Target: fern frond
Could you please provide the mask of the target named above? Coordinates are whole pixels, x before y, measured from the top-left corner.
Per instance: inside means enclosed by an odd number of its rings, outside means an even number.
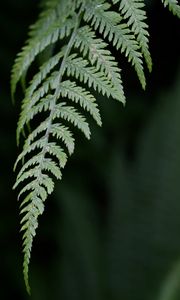
[[[45,147],[45,142],[46,142],[45,138],[46,137],[42,138],[34,142],[27,146],[25,146],[29,143],[26,144],[26,141],[23,149],[23,150],[19,155],[17,158],[16,162],[15,163],[14,169],[16,169],[18,163],[23,160],[25,156],[31,152],[33,152],[35,150],[39,149],[43,149],[44,145]]]
[[[58,123],[53,123],[55,124],[52,124],[50,132],[52,135],[53,136],[57,138],[57,139],[61,139],[64,143],[67,148],[70,155],[74,152],[75,142],[74,144],[74,139],[70,130],[65,126]]]
[[[67,160],[67,156],[63,149],[58,145],[55,145],[57,144],[51,142],[50,144],[49,142],[47,149],[46,147],[47,153],[48,153],[53,156],[56,157],[59,163],[59,166],[62,168],[64,168],[66,164]]]
[[[42,171],[48,171],[52,173],[52,175],[54,175],[57,179],[61,179],[62,175],[62,174],[57,164],[51,159],[44,158],[42,166]]]
[[[74,26],[74,19],[66,19],[66,23],[65,21],[64,25],[62,19],[58,18],[58,20],[56,15],[56,18],[52,24],[49,24],[47,29],[42,31],[40,35],[35,35],[35,37],[33,33],[33,39],[31,36],[29,39],[26,43],[26,44],[22,49],[22,50],[16,58],[14,66],[12,70],[11,85],[12,96],[15,97],[14,96],[16,89],[17,84],[20,79],[27,70],[39,53],[40,54],[47,46],[51,45],[59,40],[69,36]]]
[[[141,83],[143,89],[145,89],[146,83],[143,67],[142,55],[140,51],[140,47],[133,34],[130,30],[128,26],[125,22],[122,22],[123,18],[117,13],[113,11],[107,11],[110,7],[110,5],[106,3],[98,4],[97,0],[88,2],[84,16],[84,20],[91,23],[92,27],[93,25],[96,31],[98,29],[101,34],[103,34],[104,38],[107,37],[109,41],[113,43],[116,48],[121,50],[121,53],[125,53],[128,58],[128,60],[134,67]]]
[[[39,154],[35,155],[24,164],[21,169],[17,176],[17,180],[20,178],[21,178],[21,176],[25,171],[31,167],[32,167],[38,164],[41,158],[41,154],[37,153]],[[17,181],[16,182],[14,186],[14,188],[18,185]]]
[[[93,87],[96,90],[104,95],[107,95],[107,97],[111,96],[116,99],[117,96],[115,90],[112,85],[111,81],[109,81],[106,77],[103,72],[99,71],[94,67],[92,66],[87,66],[89,65],[88,61],[87,61],[80,57],[77,57],[75,53],[68,58],[68,59],[66,63],[66,67],[67,75],[70,76],[70,75],[75,76],[75,78],[80,80],[82,82],[87,83],[89,88]]]
[[[96,100],[92,94],[84,89],[84,88],[77,86],[75,82],[72,82],[68,80],[63,82],[62,83],[60,89],[60,93],[63,98],[66,97],[67,97],[73,101],[73,102],[80,103],[80,106],[84,108],[84,110],[87,110],[91,115],[100,127],[102,124],[100,114],[98,109],[97,106]]]
[[[34,92],[37,88],[43,81],[47,76],[54,68],[59,62],[62,57],[63,57],[64,53],[62,50],[60,52],[53,56],[41,66],[39,71],[33,78],[29,86],[26,91],[25,96],[25,100],[24,102],[32,96]]]
[[[74,149],[74,139],[71,132],[67,126],[61,125],[58,123],[51,125],[50,135],[51,134],[55,137],[62,140],[67,148],[70,155],[73,153]],[[47,129],[47,125],[48,119],[47,119],[39,125],[36,129],[31,132],[25,142],[24,147],[24,148],[28,148],[30,144],[34,141],[38,134],[42,133],[43,132]],[[30,162],[30,161],[31,160],[27,161]],[[24,166],[25,167],[26,163]]]
[[[127,23],[129,27],[130,27],[137,38],[137,40],[139,43],[141,48],[142,54],[143,54],[146,61],[148,67],[150,72],[152,69],[152,61],[149,49],[148,40],[149,35],[148,30],[148,26],[146,22],[147,19],[145,10],[144,9],[144,0],[113,0],[113,3],[121,2],[120,3],[119,9],[125,19],[127,19]]]
[[[17,143],[19,146],[19,141],[21,132],[24,131],[25,124],[28,124],[37,114],[43,112],[41,111],[46,111],[48,110],[53,97],[51,96],[53,95],[49,95],[46,97],[41,99],[39,103],[38,104],[33,106],[33,105],[30,101],[25,103],[25,105],[24,105],[22,106],[22,110],[18,121],[17,130]],[[23,107],[23,106],[24,106],[24,110]]]
[[[166,8],[168,5],[169,10],[175,15],[179,17],[177,18],[180,18],[180,5],[178,4],[178,0],[162,0],[162,2]]]
[[[78,128],[83,132],[87,139],[90,139],[90,131],[89,126],[85,119],[74,107],[62,105],[61,103],[57,105],[54,111],[53,118],[53,120],[57,118],[61,118],[70,122],[76,127]]]
[[[19,188],[18,198],[21,202],[20,211],[23,216],[21,222],[23,234],[23,248],[24,256],[23,269],[25,282],[28,292],[30,292],[28,273],[32,244],[38,224],[38,217],[43,213],[45,199],[54,191],[54,179],[61,179],[63,169],[67,161],[68,156],[74,152],[75,140],[73,133],[73,128],[79,129],[88,140],[91,134],[86,114],[92,116],[98,125],[102,123],[97,103],[93,91],[125,103],[125,97],[118,63],[112,54],[109,45],[114,46],[127,56],[128,60],[135,69],[143,88],[145,88],[145,79],[143,67],[143,54],[150,67],[150,60],[148,60],[148,36],[143,7],[138,1],[134,1],[132,16],[130,16],[130,6],[125,6],[124,1],[120,7],[120,12],[115,12],[106,0],[52,0],[48,2],[45,0],[45,10],[35,25],[31,27],[29,38],[16,60],[12,72],[11,85],[12,95],[14,95],[18,82],[22,80],[25,74],[39,55],[49,46],[55,45],[51,57],[47,57],[25,88],[17,130],[17,142],[20,142],[21,132],[24,146],[15,163],[15,168],[19,168],[14,188]]]
[[[115,98],[123,103],[125,103],[125,98],[120,74],[120,70],[117,65],[117,63],[112,55],[109,50],[106,49],[108,45],[101,39],[100,38],[96,39],[96,34],[89,26],[85,26],[81,28],[77,32],[75,47],[77,47],[82,53],[84,57],[88,54],[89,61],[93,65],[96,63],[97,70],[101,70],[100,71],[105,73],[107,77],[112,83],[117,92],[117,96],[119,96]]]

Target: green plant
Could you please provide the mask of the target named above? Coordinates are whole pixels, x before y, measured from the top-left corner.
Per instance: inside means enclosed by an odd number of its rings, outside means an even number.
[[[89,125],[83,113],[82,108],[90,114],[101,127],[101,118],[94,94],[94,90],[125,104],[125,98],[118,63],[108,47],[113,46],[127,57],[137,74],[143,89],[145,89],[146,83],[144,72],[143,58],[150,72],[152,64],[148,43],[148,29],[143,0],[114,0],[110,1],[100,0],[52,0],[43,2],[43,11],[35,24],[31,27],[28,40],[16,60],[12,71],[11,90],[14,98],[18,82],[21,82],[24,94],[20,116],[17,128],[17,144],[22,138],[24,146],[15,164],[15,169],[20,162],[22,163],[14,188],[20,187],[18,198],[21,198],[20,212],[23,214],[21,231],[24,231],[23,242],[24,261],[23,266],[24,277],[27,290],[30,294],[28,273],[32,244],[38,224],[38,216],[42,214],[44,209],[44,202],[49,194],[54,191],[54,182],[51,177],[61,179],[61,169],[66,165],[67,155],[73,154],[75,141],[72,132],[73,126],[81,130],[89,140],[90,132]],[[163,0],[163,4],[167,7],[180,18],[180,7],[176,0]],[[42,62],[37,72],[34,62],[39,58]],[[58,145],[59,139],[67,150]]]

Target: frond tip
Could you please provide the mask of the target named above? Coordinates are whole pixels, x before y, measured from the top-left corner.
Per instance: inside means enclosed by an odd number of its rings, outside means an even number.
[[[152,71],[152,61],[149,49],[148,40],[149,35],[148,30],[148,26],[146,22],[147,16],[146,18],[146,13],[144,9],[144,0],[113,0],[114,3],[120,2],[120,4],[119,9],[123,16],[127,21],[128,26],[129,26],[136,37],[141,49],[143,55],[147,64],[149,71]]]

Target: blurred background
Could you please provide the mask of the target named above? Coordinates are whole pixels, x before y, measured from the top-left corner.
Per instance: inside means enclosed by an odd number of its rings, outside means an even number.
[[[135,73],[124,58],[119,55],[119,64],[122,69],[122,73],[127,101],[125,108],[120,104],[110,99],[98,97],[104,127],[99,128],[90,120],[93,137],[87,142],[81,134],[77,135],[77,142],[75,152],[68,162],[61,182],[57,182],[55,191],[47,201],[44,215],[39,220],[39,227],[34,241],[30,271],[30,278],[33,300],[54,300],[58,299],[69,300],[176,300],[180,299],[180,65],[179,20],[164,9],[160,1],[146,1],[150,34],[150,47],[154,64],[152,74],[147,74],[147,90],[142,91]],[[10,73],[14,58],[26,39],[28,26],[35,21],[39,11],[39,1],[8,0],[1,1],[0,16],[0,195],[0,299],[15,298],[25,300],[29,298],[25,290],[22,272],[21,234],[19,233],[20,221],[16,191],[12,191],[12,186],[15,180],[13,165],[19,151],[16,146],[15,133],[20,101],[13,107],[10,95]]]

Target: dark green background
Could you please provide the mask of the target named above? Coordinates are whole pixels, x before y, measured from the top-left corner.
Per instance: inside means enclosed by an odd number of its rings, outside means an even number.
[[[33,300],[48,300],[52,299],[73,300],[175,300],[180,299],[178,289],[174,289],[174,296],[167,298],[160,296],[166,288],[166,297],[172,286],[180,286],[180,273],[177,268],[180,257],[180,67],[179,20],[164,9],[160,1],[147,1],[148,20],[150,27],[150,45],[153,61],[153,73],[147,76],[147,90],[143,92],[133,70],[122,56],[118,56],[127,99],[126,108],[111,99],[98,97],[104,127],[99,128],[90,120],[92,135],[91,141],[86,141],[82,135],[78,134],[75,152],[67,164],[62,181],[56,184],[55,193],[47,200],[45,213],[39,220],[40,225],[34,242],[30,270],[30,278]],[[22,271],[21,235],[19,231],[19,216],[16,191],[11,191],[15,178],[12,170],[14,162],[19,151],[16,145],[15,136],[16,124],[18,117],[20,100],[13,107],[10,96],[10,71],[15,57],[27,36],[28,26],[37,19],[39,1],[6,0],[1,2],[0,15],[0,299],[28,299],[24,286]],[[175,267],[175,275],[169,275]]]

